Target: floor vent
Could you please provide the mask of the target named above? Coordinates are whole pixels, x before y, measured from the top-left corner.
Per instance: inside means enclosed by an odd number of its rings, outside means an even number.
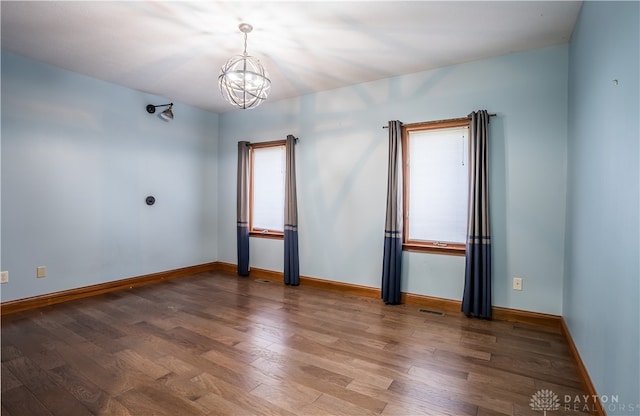
[[[431,314],[439,316],[444,316],[445,314],[445,313],[441,311],[434,310],[422,308],[418,310],[421,312]]]
[[[271,281],[267,279],[255,279],[256,282],[263,283],[271,283]]]

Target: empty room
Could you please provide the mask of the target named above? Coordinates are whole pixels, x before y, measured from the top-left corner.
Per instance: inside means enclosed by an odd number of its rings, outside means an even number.
[[[0,213],[1,415],[46,415],[425,415],[524,416],[640,415],[640,2],[634,1],[230,1],[1,1]]]

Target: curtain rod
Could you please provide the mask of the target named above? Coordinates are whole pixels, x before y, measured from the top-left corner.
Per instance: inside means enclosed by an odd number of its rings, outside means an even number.
[[[414,123],[406,124],[402,123],[403,126],[411,127],[411,126],[423,124],[428,123],[436,123],[453,121],[457,121],[461,120],[470,119],[470,117],[463,117],[459,118],[449,119],[444,119],[425,122]],[[494,117],[498,114],[494,113],[490,113],[488,117]],[[384,126],[382,126],[383,129],[387,129],[388,125]]]

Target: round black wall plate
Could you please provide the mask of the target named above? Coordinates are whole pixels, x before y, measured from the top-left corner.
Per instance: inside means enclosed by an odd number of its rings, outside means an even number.
[[[146,199],[146,204],[150,206],[154,204],[155,202],[155,198],[152,196],[147,196]]]

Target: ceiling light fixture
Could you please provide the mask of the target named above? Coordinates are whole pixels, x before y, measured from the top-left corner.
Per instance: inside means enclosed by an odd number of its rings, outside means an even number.
[[[254,28],[249,24],[245,23],[241,23],[238,28],[244,35],[244,51],[243,55],[237,55],[228,60],[221,68],[218,79],[219,87],[224,98],[230,103],[240,109],[249,109],[254,108],[261,104],[267,98],[271,84],[271,82],[265,69],[256,58],[252,57],[247,54],[247,34],[251,32]]]
[[[146,107],[147,112],[151,114],[155,113],[157,107],[164,107],[168,106],[168,108],[160,113],[159,116],[162,119],[166,121],[170,121],[174,118],[172,110],[173,103],[168,103],[170,104],[154,105],[149,104]]]

